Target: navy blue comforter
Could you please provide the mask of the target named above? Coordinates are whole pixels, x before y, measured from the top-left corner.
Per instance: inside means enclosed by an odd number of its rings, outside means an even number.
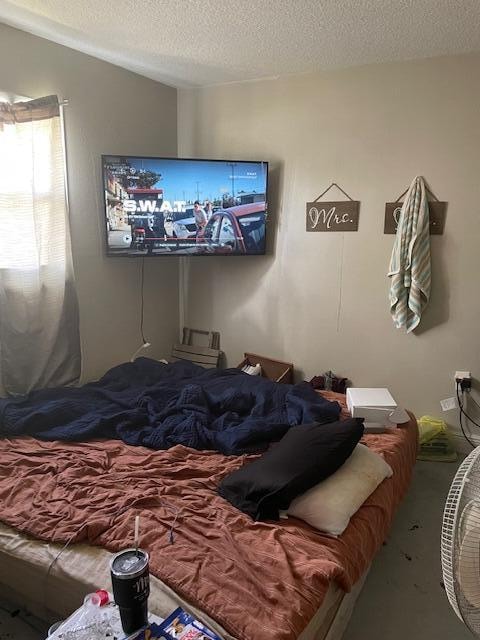
[[[129,444],[146,446],[155,449],[166,449],[178,444],[198,449],[213,449],[228,455],[262,450],[272,441],[279,440],[291,425],[314,422],[325,423],[339,419],[340,405],[324,400],[308,384],[285,385],[250,376],[237,369],[207,370],[186,361],[167,365],[147,358],[139,358],[133,363],[125,363],[111,369],[99,381],[76,388],[60,388],[38,391],[19,398],[0,399],[0,437],[27,435],[46,440],[84,441],[94,438],[120,439]]]

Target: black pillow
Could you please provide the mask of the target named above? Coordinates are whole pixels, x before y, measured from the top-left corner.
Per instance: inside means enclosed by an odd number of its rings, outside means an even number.
[[[332,474],[346,461],[363,435],[364,428],[362,419],[355,418],[321,425],[317,423],[291,427],[284,437],[261,457],[226,476],[220,483],[218,493],[236,507],[256,520],[278,519],[280,510],[286,510],[292,500]]]

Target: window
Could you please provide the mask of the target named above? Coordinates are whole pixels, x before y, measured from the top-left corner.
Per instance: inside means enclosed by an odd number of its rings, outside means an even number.
[[[65,164],[60,107],[56,96],[48,96],[31,101],[14,103],[0,102],[0,372],[4,389],[9,393],[23,393],[50,385],[68,384],[79,378],[81,360],[78,319],[78,307],[74,282],[68,221],[65,182]]]
[[[236,243],[236,240],[234,228],[232,222],[228,216],[223,216],[220,229],[219,239],[219,243],[223,245],[230,245],[234,247]]]
[[[218,238],[219,228],[220,228],[221,216],[214,216],[205,228],[205,241],[211,241],[216,242]]]
[[[65,253],[62,249],[66,241],[65,192],[64,185],[64,163],[60,117],[21,121],[14,116],[0,121],[0,268],[30,270],[50,263]],[[10,105],[14,111],[18,105]]]
[[[252,214],[239,217],[238,221],[242,230],[245,247],[248,252],[264,252],[265,234],[265,212],[262,211],[256,214]]]

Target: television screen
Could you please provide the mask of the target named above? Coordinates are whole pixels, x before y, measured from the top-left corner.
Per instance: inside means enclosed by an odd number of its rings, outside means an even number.
[[[177,159],[102,155],[107,253],[112,256],[201,255],[248,255],[265,253],[268,162]]]

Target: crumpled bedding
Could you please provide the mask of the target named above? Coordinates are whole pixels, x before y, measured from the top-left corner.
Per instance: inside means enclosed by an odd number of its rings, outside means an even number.
[[[332,580],[347,592],[366,570],[388,533],[397,506],[409,485],[416,454],[417,440],[416,420],[412,417],[410,423],[381,434],[368,434],[362,439],[364,443],[382,455],[394,471],[393,477],[384,481],[353,517],[343,535],[336,539],[321,534],[305,523],[293,518],[279,522],[255,522],[217,495],[217,487],[222,478],[255,457],[251,456],[230,456],[178,446],[162,451],[130,446],[118,440],[93,441],[86,443],[44,442],[29,437],[0,439],[0,520],[22,532],[43,540],[64,543],[88,542],[114,552],[132,545],[134,516],[141,515],[141,546],[150,552],[150,571],[188,601],[216,620],[238,640],[296,640],[321,604]]]
[[[206,369],[188,362],[178,362],[166,365],[147,358],[140,358],[131,363],[125,363],[111,369],[98,381],[76,388],[61,388],[38,391],[23,397],[0,399],[0,437],[30,435],[42,440],[85,441],[95,438],[119,439],[130,445],[144,446],[159,450],[181,445],[200,450],[215,450],[227,455],[236,455],[264,450],[271,442],[280,440],[290,426],[314,422],[323,423],[335,421],[340,413],[340,405],[320,397],[308,384],[290,385],[278,384],[263,378],[250,376],[237,369]]]

